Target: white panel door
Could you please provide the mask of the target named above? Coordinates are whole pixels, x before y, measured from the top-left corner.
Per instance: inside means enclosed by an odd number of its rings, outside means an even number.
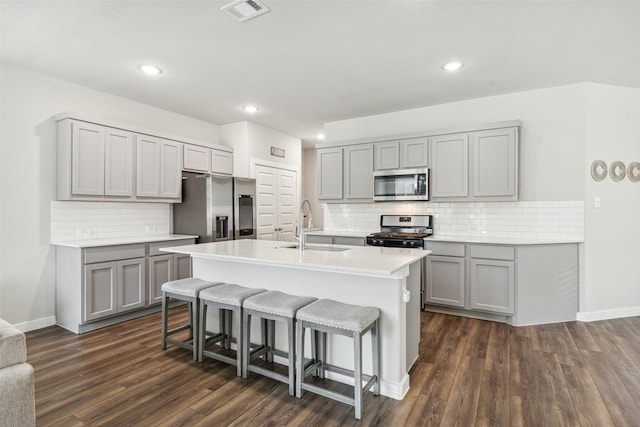
[[[297,173],[293,171],[281,169],[278,173],[278,204],[277,208],[278,216],[278,220],[280,231],[280,240],[290,241],[294,241],[295,228],[298,218],[298,210],[296,205],[297,197]]]
[[[278,231],[277,212],[277,204],[276,200],[277,194],[277,169],[259,165],[256,166],[257,206],[257,239],[272,240],[276,240]]]
[[[296,206],[297,196],[297,173],[293,171],[265,166],[257,164],[256,169],[257,201],[257,239],[294,241],[294,233],[297,220],[297,210]]]

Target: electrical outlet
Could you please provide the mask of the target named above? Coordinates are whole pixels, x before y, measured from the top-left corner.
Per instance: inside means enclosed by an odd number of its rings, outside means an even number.
[[[77,231],[77,235],[80,237],[87,237],[91,236],[92,232],[91,228],[78,228]]]
[[[145,226],[145,232],[148,233],[153,233],[157,232],[157,226]]]
[[[595,196],[594,199],[594,208],[600,208],[601,206],[601,200],[600,196]]]

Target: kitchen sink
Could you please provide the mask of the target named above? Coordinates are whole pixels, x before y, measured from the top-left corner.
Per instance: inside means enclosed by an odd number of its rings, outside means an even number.
[[[321,246],[305,245],[303,250],[315,250],[320,251],[339,252],[349,250],[350,248],[331,246]],[[300,247],[296,244],[297,245],[281,246],[280,247],[280,248],[284,248],[297,249]]]

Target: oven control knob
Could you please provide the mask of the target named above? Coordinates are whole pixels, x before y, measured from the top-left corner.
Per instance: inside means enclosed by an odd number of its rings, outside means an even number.
[[[407,247],[409,242],[405,241],[402,242],[402,243],[404,247]]]
[[[414,241],[410,241],[409,244],[410,247],[415,247],[415,243],[416,244]]]
[[[377,239],[376,244],[380,246],[383,246],[384,244],[384,240],[380,239]]]

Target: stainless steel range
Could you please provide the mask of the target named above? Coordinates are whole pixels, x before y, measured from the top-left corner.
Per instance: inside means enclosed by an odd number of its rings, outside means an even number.
[[[433,235],[432,219],[432,215],[381,215],[380,221],[381,231],[377,233],[372,233],[366,237],[366,244],[372,246],[393,247],[424,248],[424,238]]]

